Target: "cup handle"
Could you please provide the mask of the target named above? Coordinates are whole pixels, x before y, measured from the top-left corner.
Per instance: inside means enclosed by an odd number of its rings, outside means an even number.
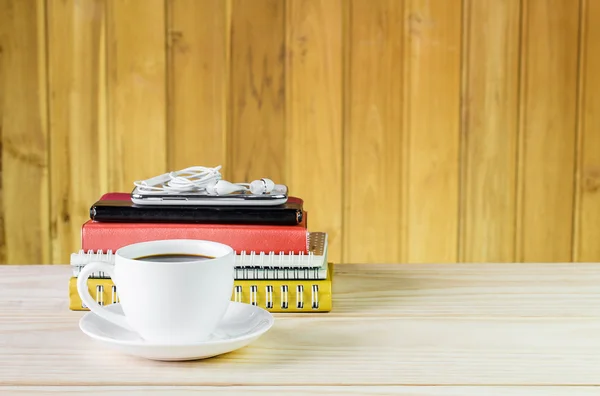
[[[123,315],[112,312],[97,303],[90,294],[87,281],[90,275],[94,272],[102,271],[108,273],[114,283],[115,282],[114,269],[114,265],[104,262],[91,262],[83,267],[77,278],[77,288],[79,296],[84,303],[93,313],[110,322],[121,327],[131,331],[135,331],[128,323],[125,316]]]

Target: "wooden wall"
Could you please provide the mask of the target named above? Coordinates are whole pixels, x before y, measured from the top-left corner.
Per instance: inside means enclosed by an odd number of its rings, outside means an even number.
[[[79,249],[79,233],[90,206],[104,191],[130,191],[134,180],[193,165],[223,165],[226,178],[242,182],[265,176],[288,185],[292,193],[305,199],[310,228],[330,233],[331,259],[337,262],[419,262],[600,261],[600,1],[587,0],[0,0],[0,126],[1,130],[0,263],[67,263],[69,253]]]

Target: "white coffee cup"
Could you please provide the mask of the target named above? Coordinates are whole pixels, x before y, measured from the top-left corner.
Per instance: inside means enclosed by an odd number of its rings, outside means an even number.
[[[95,314],[114,324],[136,332],[146,341],[163,344],[185,344],[203,341],[209,337],[223,317],[230,303],[234,284],[234,250],[229,246],[211,241],[197,240],[161,240],[132,244],[116,250],[114,264],[95,262],[85,265],[78,276],[77,283],[78,294],[87,307]],[[108,274],[115,285],[124,315],[114,313],[99,305],[90,295],[87,282],[91,273],[102,271]],[[169,257],[173,260],[182,260],[165,262]]]

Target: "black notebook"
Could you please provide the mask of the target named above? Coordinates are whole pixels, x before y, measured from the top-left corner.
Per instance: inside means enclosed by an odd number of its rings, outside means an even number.
[[[292,199],[282,205],[272,206],[170,206],[135,205],[131,200],[99,200],[90,207],[90,219],[100,222],[143,223],[198,223],[221,224],[247,224],[270,225],[296,225],[302,223],[306,215],[303,211],[302,201],[298,199]]]

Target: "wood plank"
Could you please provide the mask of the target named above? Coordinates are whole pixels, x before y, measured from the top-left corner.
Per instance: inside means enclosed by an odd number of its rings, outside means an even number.
[[[464,76],[461,138],[463,146],[461,154],[462,179],[461,184],[461,227],[459,260],[469,262],[511,262],[515,260],[516,181],[518,126],[519,43],[520,35],[520,0],[487,2],[468,0],[465,4],[465,21]]]
[[[353,266],[337,264],[333,287],[333,314],[341,316],[367,317],[385,315],[389,317],[426,317],[430,316],[459,317],[586,317],[592,319],[600,315],[600,296],[597,291],[597,285],[600,280],[599,268],[595,265],[574,267],[568,264],[528,264],[505,263],[495,264],[428,265],[422,264],[396,266],[387,264],[378,265],[374,264]]]
[[[64,311],[52,316],[31,316],[20,318],[5,314],[0,324],[0,385],[56,385],[58,380],[63,385],[198,385],[227,386],[235,384],[256,385],[302,385],[309,382],[315,385],[513,385],[597,385],[600,374],[600,321],[588,318],[456,318],[416,317],[404,318],[372,317],[367,321],[356,318],[330,318],[326,315],[306,317],[278,317],[270,331],[245,348],[212,359],[178,364],[168,364],[131,357],[111,350],[87,337],[78,328],[79,313]],[[36,355],[35,359],[30,358],[32,349]]]
[[[369,1],[363,0],[350,2],[349,52],[348,79],[344,95],[347,99],[348,116],[344,139],[345,143],[344,152],[344,262],[397,262],[402,260],[401,244],[402,238],[402,185],[397,181],[402,180],[402,165],[405,158],[402,149],[402,75],[403,2],[392,0]]]
[[[285,178],[291,193],[304,199],[309,216],[308,230],[328,232],[328,256],[331,262],[339,262],[342,258],[342,69],[342,2],[338,0],[289,0],[286,9],[287,26],[286,39],[288,49],[286,69],[286,169]]]
[[[68,263],[70,253],[78,251],[81,247],[80,230],[83,223],[89,219],[89,208],[107,189],[106,117],[106,5],[104,0],[78,0],[74,2],[51,0],[48,4],[49,97],[49,112],[51,140],[50,153],[51,163],[50,170],[52,263]]]
[[[496,318],[523,317],[536,318],[540,317],[587,318],[592,319],[600,316],[600,297],[597,286],[600,282],[600,266],[592,264],[576,266],[569,264],[526,264],[505,263],[500,264],[480,264],[440,265],[418,264],[411,265],[369,264],[356,265],[336,264],[333,287],[334,299],[332,312],[327,314],[315,314],[316,318],[322,316],[348,318],[385,316],[402,318],[409,317],[457,317],[474,318],[483,316]],[[0,311],[14,317],[25,318],[31,315],[49,317],[60,314],[68,308],[68,296],[65,280],[72,274],[67,266],[34,267],[27,271],[15,266],[5,266],[0,273]],[[295,315],[304,318],[312,316],[303,313]],[[294,316],[293,314],[281,314],[282,318]],[[29,307],[23,311],[23,304]]]
[[[230,386],[226,387],[196,386],[101,386],[94,387],[80,386],[49,386],[45,387],[23,386],[0,386],[0,391],[21,396],[32,395],[55,395],[59,393],[67,395],[95,395],[126,394],[131,396],[156,395],[189,395],[201,392],[223,396],[228,395],[234,396],[242,394],[259,396],[264,395],[301,395],[312,394],[336,396],[354,395],[358,396],[377,395],[434,396],[479,396],[484,394],[488,396],[546,396],[550,393],[555,396],[597,396],[597,387],[564,386],[556,387],[528,386],[440,386],[436,385],[428,386],[355,386],[351,387],[341,386],[300,386]]]
[[[63,281],[70,272],[69,266],[2,266],[0,273],[0,385],[146,386],[153,385],[225,386],[238,385],[286,386],[409,385],[597,385],[600,372],[600,336],[598,279],[600,275],[600,264],[533,264],[385,265],[337,265],[334,311],[329,314],[277,315],[274,327],[261,338],[244,349],[209,360],[174,364],[165,364],[119,355],[90,340],[78,329],[77,322],[84,312],[68,312]],[[351,312],[341,312],[343,304],[354,304]],[[36,359],[31,359],[31,350],[36,350]]]
[[[48,127],[47,89],[46,15],[45,0],[3,0],[0,4],[0,24],[2,31],[0,46],[2,54],[1,77],[2,96],[0,114],[1,148],[1,158],[2,232],[2,262],[13,264],[49,263],[51,258],[49,210]]]
[[[4,127],[4,117],[5,109],[4,105],[6,94],[5,79],[7,79],[7,62],[7,57],[6,52],[8,37],[11,27],[8,23],[5,23],[3,16],[9,15],[5,11],[10,4],[10,0],[0,0],[0,86],[0,144],[2,141],[2,131]],[[5,263],[6,261],[6,245],[5,226],[4,203],[2,170],[3,168],[3,151],[0,147],[0,262]]]
[[[585,0],[585,7],[582,40],[580,50],[581,79],[580,84],[580,101],[579,126],[578,167],[577,174],[576,231],[574,261],[600,261],[600,132],[600,100],[597,93],[600,89],[600,77],[597,72],[600,68],[600,7],[600,2]]]
[[[226,1],[218,0],[167,0],[168,24],[168,72],[168,170],[177,170],[192,166],[209,166],[226,165],[226,141],[227,127],[226,123],[228,98],[227,92],[229,45],[229,18]],[[229,170],[223,169],[224,174]]]
[[[113,191],[131,191],[135,180],[145,179],[167,172],[166,127],[166,75],[165,8],[163,0],[124,0],[108,3],[108,104],[108,163],[109,169],[108,188]]]
[[[404,111],[406,136],[404,145],[407,158],[402,184],[406,200],[404,216],[405,220],[403,248],[405,262],[415,263],[424,262],[454,262],[458,260],[459,157],[461,33],[461,22],[462,5],[455,2],[419,0],[407,0],[405,12],[406,27],[405,62],[405,82]]]
[[[267,177],[278,183],[282,182],[286,173],[285,144],[285,61],[284,56],[285,34],[285,2],[278,0],[256,0],[252,1],[232,0],[231,41],[231,71],[230,78],[231,114],[228,140],[227,171],[231,182],[250,182],[255,179]]]
[[[524,2],[522,31],[521,110],[520,148],[518,190],[517,261],[528,262],[537,261],[556,262],[572,260],[573,212],[577,87],[577,67],[579,4],[570,0],[529,0]]]

